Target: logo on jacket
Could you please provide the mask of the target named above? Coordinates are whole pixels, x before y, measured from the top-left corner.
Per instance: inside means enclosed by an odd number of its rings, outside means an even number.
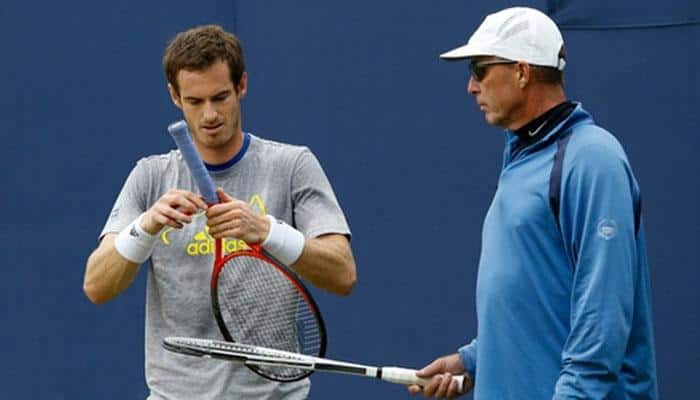
[[[606,240],[609,240],[613,238],[617,235],[618,230],[616,222],[612,219],[606,218],[602,218],[599,222],[597,226],[597,231],[599,236]]]

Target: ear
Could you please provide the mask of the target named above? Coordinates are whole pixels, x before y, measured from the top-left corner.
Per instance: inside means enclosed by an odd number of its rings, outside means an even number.
[[[247,92],[247,73],[243,72],[239,83],[237,89],[237,94],[240,101],[243,97],[244,97]]]
[[[180,109],[182,109],[182,105],[181,101],[180,96],[175,89],[172,84],[168,83],[168,89],[171,99],[176,106]]]
[[[530,81],[531,77],[531,66],[527,63],[522,62],[518,62],[516,67],[517,73],[518,84],[521,89],[525,88]]]

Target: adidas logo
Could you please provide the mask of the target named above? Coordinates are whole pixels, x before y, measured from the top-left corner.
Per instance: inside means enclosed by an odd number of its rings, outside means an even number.
[[[186,248],[187,254],[191,256],[197,256],[213,254],[215,246],[215,241],[204,232],[200,232],[195,236],[195,240],[189,243]],[[242,240],[231,238],[231,239],[222,239],[222,249],[224,255],[243,250],[249,249],[249,246]]]

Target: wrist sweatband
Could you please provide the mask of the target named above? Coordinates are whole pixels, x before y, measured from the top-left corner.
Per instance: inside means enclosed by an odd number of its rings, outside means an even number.
[[[271,215],[266,216],[270,222],[270,229],[267,237],[261,244],[264,249],[281,262],[288,266],[293,264],[300,257],[304,247],[305,239],[303,234],[299,231],[282,221],[279,221]]]
[[[125,258],[130,261],[140,264],[147,260],[150,256],[156,244],[157,235],[153,235],[143,230],[140,225],[143,215],[142,213],[138,218],[121,231],[117,236],[115,240],[115,246],[117,251]]]

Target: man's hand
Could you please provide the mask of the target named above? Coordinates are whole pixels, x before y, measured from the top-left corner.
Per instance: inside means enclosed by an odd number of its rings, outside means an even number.
[[[156,234],[165,226],[181,229],[186,224],[192,222],[192,215],[196,214],[200,209],[204,210],[208,209],[207,205],[201,197],[189,191],[177,189],[171,189],[160,198],[156,202],[144,215],[141,221],[141,228],[151,234]]]
[[[209,234],[216,239],[227,237],[231,237],[239,239],[251,244],[255,244],[263,242],[267,238],[270,227],[270,223],[268,219],[252,210],[245,202],[234,198],[224,192],[222,188],[217,188],[217,194],[221,202],[210,207],[206,213],[209,230]]]
[[[462,360],[458,353],[454,353],[437,359],[432,362],[416,373],[416,376],[424,378],[433,378],[423,387],[416,385],[410,385],[408,388],[409,393],[413,395],[420,393],[425,397],[445,398],[450,399],[455,398],[472,390],[473,386],[473,380],[466,374]],[[451,376],[464,373],[465,377],[462,392],[458,392],[456,383]]]

